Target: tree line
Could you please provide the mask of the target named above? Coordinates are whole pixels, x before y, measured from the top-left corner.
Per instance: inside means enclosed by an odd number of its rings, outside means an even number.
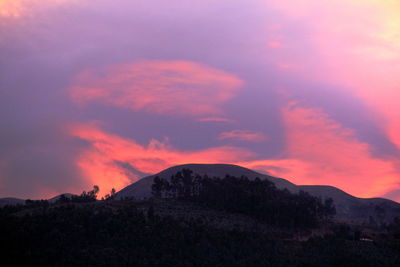
[[[273,225],[289,227],[315,227],[321,222],[332,217],[336,212],[332,199],[327,199],[324,201],[303,191],[296,194],[291,192],[286,189],[282,190],[278,189],[271,181],[257,178],[251,180],[244,176],[238,177],[227,175],[223,178],[196,175],[190,169],[184,169],[170,177],[170,179],[165,179],[158,176],[155,177],[152,186],[152,193],[155,198],[171,199],[191,201],[203,204],[211,208],[230,212],[239,213],[251,216]]]

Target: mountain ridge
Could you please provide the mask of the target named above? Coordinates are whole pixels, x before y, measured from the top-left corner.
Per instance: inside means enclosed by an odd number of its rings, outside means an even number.
[[[151,197],[151,187],[154,177],[158,176],[169,179],[170,177],[183,169],[190,169],[196,174],[212,177],[224,177],[228,175],[239,177],[246,176],[251,180],[257,177],[261,179],[267,179],[274,183],[278,189],[287,189],[293,193],[297,193],[302,190],[323,200],[328,198],[332,198],[336,207],[337,213],[336,218],[343,219],[357,223],[375,223],[380,224],[392,222],[395,217],[400,217],[400,203],[384,198],[360,198],[352,195],[336,187],[327,185],[297,185],[283,178],[280,178],[257,172],[257,171],[242,167],[238,165],[226,164],[206,164],[192,163],[180,165],[170,167],[156,174],[146,176],[118,191],[115,195],[115,199],[120,199],[132,197],[142,199]],[[24,204],[25,199],[9,198],[0,198],[0,206]],[[71,196],[73,194],[62,194],[47,200],[54,203],[61,195]]]
[[[210,177],[223,177],[226,175],[237,176],[235,177],[245,176],[252,180],[258,177],[261,179],[267,179],[274,183],[280,190],[285,188],[294,193],[297,193],[302,190],[321,199],[332,198],[337,210],[337,217],[342,219],[353,220],[360,222],[370,222],[371,220],[378,221],[377,223],[384,223],[392,221],[396,217],[400,217],[400,204],[391,200],[383,198],[360,198],[347,193],[340,189],[332,186],[324,185],[296,185],[285,179],[275,177],[236,165],[228,164],[204,164],[193,163],[173,166],[155,174],[144,177],[119,191],[115,194],[116,199],[121,199],[126,197],[145,198],[151,197],[151,187],[154,177],[158,176],[164,178],[170,178],[170,176],[183,169],[190,169],[195,173],[201,175],[207,175]]]

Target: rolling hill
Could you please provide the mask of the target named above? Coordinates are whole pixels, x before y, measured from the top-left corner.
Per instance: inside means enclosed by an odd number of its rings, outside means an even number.
[[[127,197],[144,198],[151,197],[151,187],[154,177],[158,176],[164,178],[168,178],[172,175],[183,169],[190,169],[195,173],[201,175],[207,175],[210,177],[223,177],[228,174],[235,177],[245,176],[252,180],[258,177],[261,179],[267,179],[274,183],[279,190],[285,188],[294,193],[298,192],[302,190],[314,196],[321,197],[322,199],[333,198],[337,212],[336,218],[341,219],[350,220],[359,223],[363,222],[380,224],[386,222],[390,222],[396,217],[400,217],[400,204],[391,200],[380,198],[359,198],[351,195],[337,188],[331,186],[315,185],[296,185],[284,179],[262,174],[246,168],[235,165],[223,164],[186,164],[169,168],[156,174],[145,177],[117,192],[116,198],[121,199]]]

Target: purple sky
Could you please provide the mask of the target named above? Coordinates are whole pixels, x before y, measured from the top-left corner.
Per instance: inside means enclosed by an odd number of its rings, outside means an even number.
[[[400,21],[397,15],[400,10],[400,4],[394,0],[383,1],[373,0],[340,0],[330,4],[315,0],[302,0],[293,4],[290,0],[205,1],[57,0],[2,0],[0,7],[0,197],[42,198],[65,192],[79,193],[98,183],[104,195],[113,187],[120,189],[148,173],[154,173],[172,165],[187,163],[233,163],[286,178],[297,184],[329,184],[361,197],[384,196],[400,202],[399,150],[400,146],[400,108],[397,103],[400,96]]]

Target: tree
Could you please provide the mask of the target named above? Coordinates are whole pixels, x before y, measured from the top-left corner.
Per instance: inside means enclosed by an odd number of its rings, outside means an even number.
[[[92,190],[87,193],[88,197],[89,198],[95,200],[97,199],[97,195],[100,189],[99,190],[99,186],[95,185],[93,186],[93,190]]]
[[[306,192],[301,191],[297,194],[292,193],[287,190],[279,190],[271,181],[258,179],[250,180],[244,176],[239,178],[227,175],[223,178],[210,178],[206,176],[193,175],[191,170],[184,169],[171,176],[171,183],[167,180],[159,177],[155,177],[152,187],[153,195],[158,198],[171,198],[201,203],[211,208],[222,210],[229,212],[245,214],[261,220],[269,224],[299,228],[305,228],[314,227],[324,220],[329,219],[336,213],[332,199],[326,199],[323,203],[320,198],[313,196]]]
[[[89,202],[96,201],[97,199],[97,195],[100,189],[99,186],[95,185],[94,185],[92,190],[87,192],[85,191],[82,192],[80,196],[72,196],[71,198],[71,202]]]
[[[192,174],[193,172],[189,169],[183,169],[182,172],[183,191],[183,197],[187,199],[193,195],[193,178]]]
[[[104,200],[113,200],[115,196],[116,192],[116,191],[113,187],[110,192],[110,194],[106,194],[104,198]]]
[[[151,187],[152,191],[152,195],[156,198],[161,198],[161,193],[163,186],[163,182],[159,176],[156,176],[153,181],[153,183]]]

